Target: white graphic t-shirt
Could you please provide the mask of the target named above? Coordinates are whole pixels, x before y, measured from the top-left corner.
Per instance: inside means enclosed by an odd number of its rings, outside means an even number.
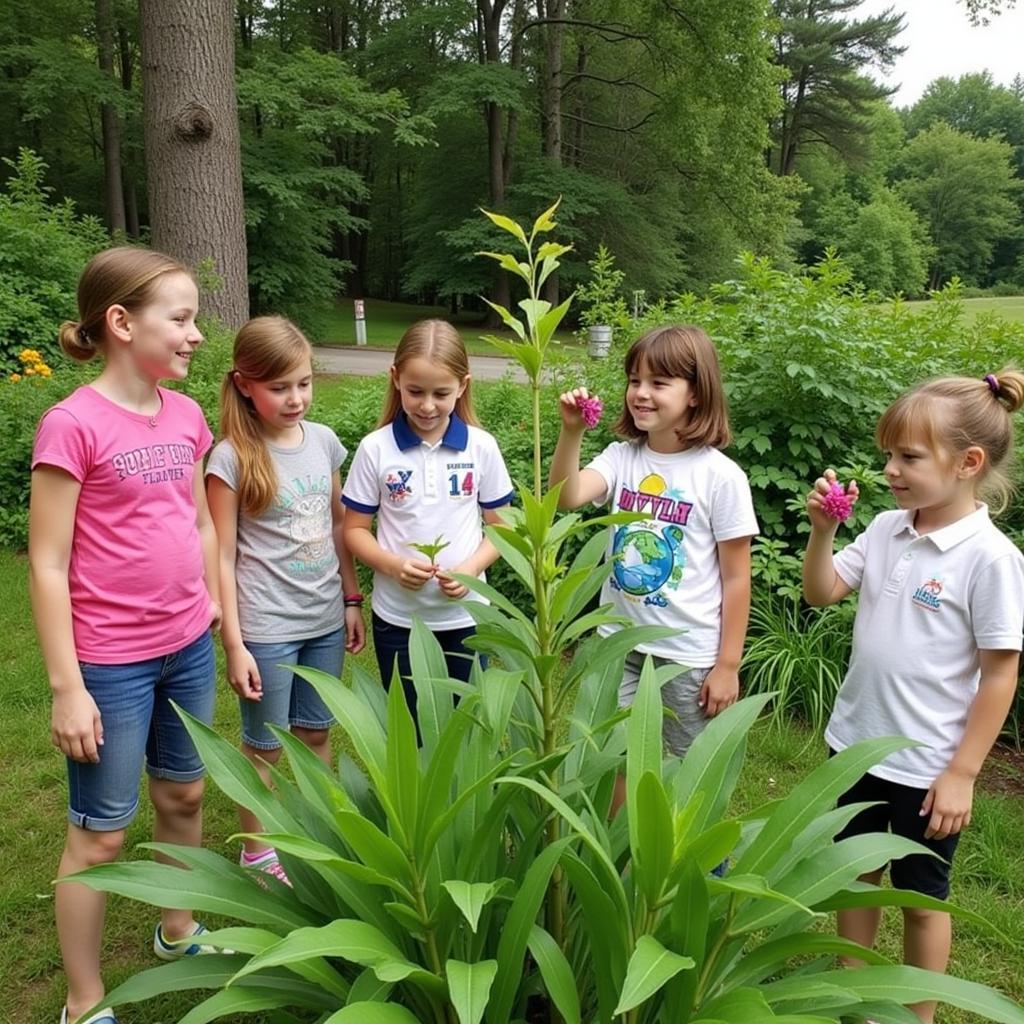
[[[749,486],[742,468],[715,448],[701,447],[676,453],[655,453],[643,443],[621,442],[610,445],[585,468],[598,472],[607,482],[607,492],[599,504],[611,501],[613,510],[648,513],[650,519],[614,528],[608,554],[615,566],[602,591],[602,603],[611,603],[613,612],[626,616],[639,625],[663,625],[679,630],[675,636],[639,645],[638,650],[696,668],[713,667],[719,656],[722,592],[717,543],[758,534],[758,528]],[[601,635],[609,635],[620,627],[609,625],[598,628]]]

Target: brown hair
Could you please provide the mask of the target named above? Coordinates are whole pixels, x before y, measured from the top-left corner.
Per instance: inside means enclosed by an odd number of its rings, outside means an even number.
[[[972,447],[980,447],[985,453],[985,462],[977,481],[977,493],[988,501],[996,515],[1006,508],[1013,491],[1009,470],[1013,447],[1013,424],[1010,416],[1024,404],[1024,374],[1011,367],[984,378],[948,377],[927,381],[902,394],[883,414],[876,429],[876,442],[882,450],[892,450],[908,443],[925,444],[933,453],[957,455]]]
[[[679,425],[676,434],[684,449],[704,445],[716,448],[725,448],[732,442],[726,398],[722,382],[718,356],[711,338],[697,326],[669,325],[648,331],[633,343],[625,356],[624,369],[627,380],[643,365],[652,375],[684,379],[690,382],[696,403],[687,419]],[[624,409],[612,429],[620,436],[633,440],[646,438],[646,432],[638,429],[624,401]]]
[[[242,394],[237,385],[237,377],[258,382],[270,381],[286,375],[303,359],[312,359],[312,349],[307,339],[295,324],[283,317],[263,316],[250,319],[236,334],[233,349],[233,366],[227,373],[221,386],[220,433],[234,448],[238,465],[238,496],[240,508],[249,516],[256,517],[265,512],[275,498],[278,482],[276,471],[265,441],[258,414],[251,399]]]
[[[461,337],[456,329],[448,322],[440,319],[425,319],[412,324],[402,336],[395,351],[393,366],[400,375],[403,365],[414,358],[423,358],[446,369],[461,383],[465,380],[465,387],[461,396],[457,399],[454,411],[468,425],[479,425],[473,406],[468,355]],[[400,394],[393,379],[389,377],[389,385],[378,427],[384,426],[394,421],[402,408]]]
[[[105,315],[110,306],[119,305],[133,313],[152,301],[157,283],[166,274],[181,273],[192,276],[185,266],[165,254],[135,246],[119,246],[100,252],[89,261],[79,279],[77,289],[78,322],[65,321],[59,329],[59,343],[66,354],[77,361],[84,362],[93,358],[105,342]]]

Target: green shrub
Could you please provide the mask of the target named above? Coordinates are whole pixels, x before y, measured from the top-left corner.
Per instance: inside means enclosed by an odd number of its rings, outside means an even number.
[[[55,204],[50,197],[52,190],[42,184],[47,165],[30,150],[20,149],[17,160],[3,160],[13,172],[0,199],[0,369],[6,374],[19,369],[17,355],[23,348],[33,348],[43,353],[48,363],[55,366],[59,363],[58,330],[60,323],[76,316],[75,295],[78,275],[89,258],[109,242],[101,224],[93,217],[78,217],[70,199]]]

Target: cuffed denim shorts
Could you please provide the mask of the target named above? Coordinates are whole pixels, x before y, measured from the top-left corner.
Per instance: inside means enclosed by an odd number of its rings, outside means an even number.
[[[282,728],[296,726],[314,730],[328,729],[335,723],[330,711],[313,686],[293,673],[291,667],[297,665],[317,669],[340,678],[344,661],[345,629],[341,628],[318,637],[274,643],[245,643],[257,664],[262,682],[262,699],[255,701],[239,698],[243,741],[252,748],[264,750],[279,749],[282,743],[266,728],[269,723]]]
[[[128,826],[136,814],[139,799],[140,769],[143,763],[151,778],[186,783],[204,777],[204,766],[171,700],[206,724],[212,721],[215,697],[216,675],[213,641],[208,629],[196,640],[176,652],[133,663],[117,664],[80,663],[84,684],[100,711],[104,740],[97,763],[82,763],[68,759],[69,799],[69,822],[89,831],[116,831]]]

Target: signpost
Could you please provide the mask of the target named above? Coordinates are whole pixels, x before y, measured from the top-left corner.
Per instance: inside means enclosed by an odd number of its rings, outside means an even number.
[[[367,343],[365,313],[365,303],[363,299],[354,299],[354,306],[355,316],[356,342],[357,346],[365,346]]]

